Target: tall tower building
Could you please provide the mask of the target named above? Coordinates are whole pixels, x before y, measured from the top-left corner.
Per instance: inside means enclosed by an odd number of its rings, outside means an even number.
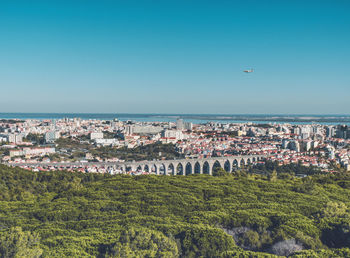
[[[185,129],[184,128],[184,123],[183,119],[177,119],[176,125],[176,129],[181,130]]]

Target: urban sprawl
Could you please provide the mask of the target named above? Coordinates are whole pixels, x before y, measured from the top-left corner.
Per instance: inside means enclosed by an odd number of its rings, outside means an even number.
[[[151,168],[148,172],[137,169],[126,171],[95,165],[100,162],[124,162],[142,158],[147,159],[197,159],[243,155],[263,155],[267,158],[254,163],[270,161],[282,166],[294,163],[307,167],[315,167],[326,173],[350,170],[350,128],[346,125],[296,124],[278,123],[227,123],[209,122],[201,124],[194,124],[179,119],[175,122],[143,122],[111,120],[85,120],[77,118],[71,119],[66,118],[54,120],[18,120],[14,119],[6,120],[0,120],[0,154],[2,163],[12,165],[20,164],[24,168],[32,169],[36,171],[65,169],[83,172],[145,174],[154,173]],[[147,151],[153,151],[161,149],[151,157]],[[61,163],[81,164],[61,167]],[[27,164],[40,164],[33,168]],[[146,151],[142,157],[142,148]],[[137,151],[141,156],[135,156]],[[129,152],[128,156],[122,155]]]

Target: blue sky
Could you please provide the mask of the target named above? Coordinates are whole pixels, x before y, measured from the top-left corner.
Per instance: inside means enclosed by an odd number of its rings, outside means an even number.
[[[0,87],[1,91],[0,112],[95,112],[118,113],[223,113],[227,114],[264,113],[296,114],[300,113],[327,114],[350,114],[350,0],[311,1],[286,0],[282,1],[190,1],[128,1],[56,0],[36,1],[0,0]],[[254,73],[246,74],[241,71],[248,68],[255,68]]]

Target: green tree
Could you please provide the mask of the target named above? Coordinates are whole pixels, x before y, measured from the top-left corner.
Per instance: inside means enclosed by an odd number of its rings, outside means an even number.
[[[222,167],[217,167],[213,172],[213,176],[224,176],[228,175],[228,174],[225,169],[221,168]]]
[[[8,230],[0,233],[0,251],[1,257],[7,258],[8,257],[22,257],[31,258],[40,257],[43,251],[39,246],[40,240],[38,233],[32,233],[28,231],[22,231],[22,227],[13,227]]]
[[[242,245],[247,247],[248,248],[252,250],[256,250],[260,248],[261,247],[261,243],[259,238],[259,234],[256,231],[250,230],[243,234],[243,236],[241,240],[242,241]]]
[[[274,170],[272,172],[268,174],[268,180],[272,182],[276,181],[277,179],[277,172],[278,171]]]
[[[347,215],[347,208],[345,204],[341,202],[335,202],[329,201],[321,211],[321,216],[324,217],[328,217],[332,218],[337,217],[343,217],[346,213]]]
[[[106,252],[106,257],[179,257],[178,249],[175,240],[169,238],[160,232],[155,231],[143,228],[139,229],[131,228],[131,229],[123,231],[118,241],[114,243],[110,246]]]

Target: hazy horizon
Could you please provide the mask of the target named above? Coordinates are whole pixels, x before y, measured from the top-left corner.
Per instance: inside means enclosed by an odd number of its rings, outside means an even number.
[[[154,113],[132,112],[0,112],[0,116],[2,114],[73,114],[71,115],[78,114],[102,114],[111,115],[115,114],[126,115],[178,115],[198,115],[202,116],[206,115],[213,116],[219,115],[218,116],[222,115],[237,116],[253,116],[251,115],[258,116],[350,116],[350,112],[349,114],[344,113],[344,114],[321,113],[319,114],[313,113],[315,114],[309,113]]]

